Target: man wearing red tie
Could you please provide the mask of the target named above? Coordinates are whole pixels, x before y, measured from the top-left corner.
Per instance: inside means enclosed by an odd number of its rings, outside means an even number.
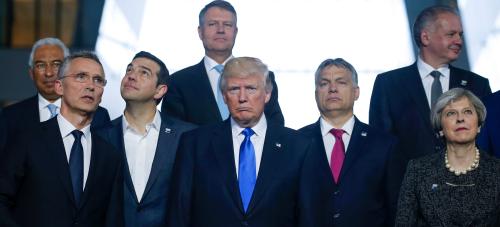
[[[315,94],[317,105],[321,115],[318,121],[299,130],[314,140],[313,150],[318,158],[316,162],[322,170],[314,176],[318,191],[323,202],[320,206],[325,218],[321,220],[325,226],[355,227],[360,226],[390,226],[397,196],[391,196],[390,159],[395,142],[392,136],[374,129],[358,120],[353,113],[354,102],[359,98],[359,88],[357,84],[357,73],[351,64],[341,58],[324,60],[318,68],[315,75]]]

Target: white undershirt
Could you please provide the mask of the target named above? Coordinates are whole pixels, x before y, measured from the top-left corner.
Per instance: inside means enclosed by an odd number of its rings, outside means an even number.
[[[321,117],[320,119],[320,123],[321,133],[323,140],[328,161],[329,164],[331,160],[331,154],[336,140],[334,136],[330,132],[330,130],[334,128],[333,126],[326,121]],[[344,144],[345,150],[345,152],[347,152],[355,121],[353,115],[342,127],[341,129],[345,131],[342,136],[342,140]]]
[[[145,128],[146,132],[144,134],[139,132],[130,126],[124,114],[122,118],[122,125],[126,157],[131,177],[138,200],[140,201],[143,195],[150,173],[156,150],[160,127],[161,125],[161,119],[159,111],[156,111],[153,121],[147,124]]]
[[[265,137],[267,129],[267,122],[266,118],[264,114],[262,114],[261,118],[255,126],[250,128],[256,133],[250,137],[250,139],[254,147],[255,152],[256,168],[256,176],[258,176],[259,169],[262,156]],[[239,157],[240,147],[245,137],[242,132],[245,128],[240,127],[231,117],[231,123],[233,147],[236,171],[236,175],[238,178]]]

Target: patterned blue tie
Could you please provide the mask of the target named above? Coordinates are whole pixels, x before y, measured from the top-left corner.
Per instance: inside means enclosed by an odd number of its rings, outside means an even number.
[[[52,104],[48,104],[47,107],[49,110],[51,115],[49,119],[50,119],[57,115],[57,106],[51,103]]]
[[[223,98],[222,93],[218,87],[217,90],[217,95],[216,100],[219,111],[223,120],[227,119],[229,115],[228,107],[227,106],[224,102]],[[221,77],[224,67],[224,66],[220,64],[213,67],[219,73],[218,80],[218,82],[221,78]]]
[[[239,157],[239,167],[238,172],[240,193],[243,205],[244,211],[246,212],[251,199],[256,181],[256,167],[255,152],[254,147],[250,139],[254,132],[251,128],[245,128],[242,133],[245,137],[243,142],[241,143]]]
[[[79,205],[80,203],[81,196],[83,192],[83,149],[81,139],[83,132],[75,130],[70,133],[74,136],[75,140],[72,146],[70,155],[69,164],[73,191],[76,204]]]

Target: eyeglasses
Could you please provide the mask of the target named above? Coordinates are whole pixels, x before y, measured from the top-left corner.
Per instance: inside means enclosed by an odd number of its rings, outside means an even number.
[[[91,77],[88,73],[82,72],[79,73],[71,74],[63,76],[63,78],[70,77],[74,78],[77,82],[81,83],[85,83],[89,81],[90,77],[92,79],[92,83],[96,86],[101,87],[105,87],[105,86],[107,83],[106,79],[100,76],[95,76]]]
[[[34,68],[38,71],[42,73],[46,71],[49,66],[55,71],[53,72],[58,72],[58,71],[62,64],[62,61],[53,61],[48,64],[44,62],[39,62],[35,63]]]

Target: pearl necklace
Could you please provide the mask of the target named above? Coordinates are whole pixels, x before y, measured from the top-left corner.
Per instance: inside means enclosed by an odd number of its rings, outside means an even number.
[[[453,173],[457,176],[466,174],[466,173],[471,171],[477,168],[479,165],[480,154],[478,149],[476,147],[475,151],[476,151],[475,157],[472,163],[469,167],[462,171],[458,170],[456,170],[449,164],[447,152],[445,152],[445,165],[448,170]]]

